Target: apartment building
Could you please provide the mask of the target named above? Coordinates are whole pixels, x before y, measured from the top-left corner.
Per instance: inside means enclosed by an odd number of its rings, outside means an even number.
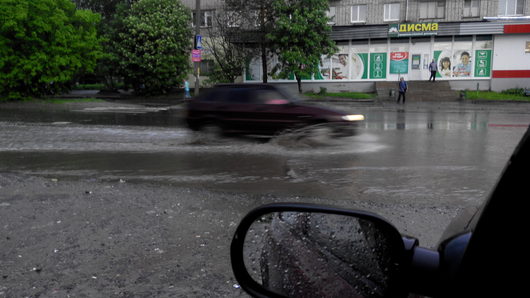
[[[326,86],[329,90],[338,89],[373,90],[374,81],[397,81],[401,75],[408,80],[427,80],[429,76],[428,65],[434,59],[438,65],[438,80],[448,80],[453,89],[489,89],[498,91],[513,88],[530,88],[530,0],[330,0],[328,14],[333,29],[331,35],[340,51],[331,57],[322,57],[320,72],[305,82],[316,86]],[[223,0],[201,0],[202,27],[214,26],[212,18],[223,6]],[[260,59],[256,58],[251,62],[242,79],[248,82],[261,81],[263,75]],[[194,9],[196,0],[183,0],[185,4]],[[275,62],[274,58],[269,61],[271,70]],[[288,79],[276,82],[289,83]]]

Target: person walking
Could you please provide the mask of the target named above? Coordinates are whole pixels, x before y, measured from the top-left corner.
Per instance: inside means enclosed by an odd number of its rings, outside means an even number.
[[[431,75],[429,79],[430,82],[432,78],[432,82],[435,82],[436,75],[438,70],[438,68],[437,64],[433,58],[432,61],[429,65],[429,69],[431,73]]]
[[[191,98],[190,92],[190,88],[189,83],[187,80],[184,80],[184,89],[185,93],[184,98],[187,99]]]
[[[408,87],[406,82],[404,79],[404,77],[401,77],[399,83],[399,93],[397,101],[398,105],[402,96],[403,98],[402,104],[403,103],[404,105],[405,101],[405,94],[407,90]]]

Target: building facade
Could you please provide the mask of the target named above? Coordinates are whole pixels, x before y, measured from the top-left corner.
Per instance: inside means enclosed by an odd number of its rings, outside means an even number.
[[[430,77],[429,65],[433,60],[438,64],[438,80],[448,80],[453,89],[475,89],[500,91],[511,88],[530,88],[530,0],[330,0],[328,14],[333,29],[331,35],[340,51],[331,57],[323,57],[319,67],[320,71],[303,82],[307,86],[323,86],[331,90],[352,90],[373,91],[375,81],[396,81],[402,76],[409,80],[426,80]],[[262,82],[263,72],[260,58],[250,62],[242,79],[247,82]],[[204,25],[209,27],[208,18],[219,12],[223,5],[223,0],[202,0],[201,5],[205,20]],[[183,0],[193,10],[196,0]],[[268,63],[271,70],[276,61],[273,57]],[[277,82],[289,83],[288,79]],[[270,76],[269,82],[275,82]]]

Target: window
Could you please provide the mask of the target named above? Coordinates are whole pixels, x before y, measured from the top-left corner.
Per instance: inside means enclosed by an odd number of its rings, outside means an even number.
[[[336,7],[329,7],[329,9],[326,13],[326,15],[329,19],[328,24],[331,25],[335,24],[336,22]]]
[[[525,52],[526,54],[530,54],[530,41],[527,41],[526,43]]]
[[[210,59],[204,59],[206,60],[202,60],[200,64],[200,74],[206,76],[208,76],[212,74],[215,66],[214,61]]]
[[[498,12],[499,16],[509,16],[522,15],[523,13],[524,4],[524,0],[499,0],[499,10]]]
[[[352,23],[359,22],[365,22],[366,20],[367,10],[367,6],[365,5],[356,5],[351,7],[351,21]],[[399,18],[399,14],[398,12],[398,16]]]
[[[391,3],[389,4],[385,4],[384,7],[384,21],[397,21],[399,20],[400,12],[400,4],[398,3]]]
[[[479,16],[479,12],[480,0],[465,0],[464,3],[464,9],[463,16],[466,17],[477,17]]]
[[[445,0],[431,0],[429,1],[423,1],[419,2],[419,18],[422,19],[445,18]]]
[[[200,27],[212,27],[213,17],[214,11],[212,10],[204,10],[206,11],[201,11]],[[195,27],[196,21],[196,14],[197,13],[193,12],[193,20],[192,27]]]

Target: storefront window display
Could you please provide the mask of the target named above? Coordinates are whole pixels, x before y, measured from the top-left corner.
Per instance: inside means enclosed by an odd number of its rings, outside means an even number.
[[[369,67],[368,60],[368,54],[369,50],[368,41],[363,41],[363,43],[352,43],[350,61],[351,65],[350,70],[351,68],[351,76],[350,76],[352,80],[360,80],[368,78],[368,71]]]
[[[349,54],[349,45],[342,45],[338,46],[339,52],[335,54],[330,57],[326,56],[322,56],[321,61],[319,67],[320,72],[313,77],[317,80],[345,80],[350,79],[349,72],[350,67]]]
[[[438,77],[442,79],[449,79],[453,80],[491,77],[491,63],[493,55],[493,39],[491,35],[478,35],[476,36],[439,36],[416,38],[399,38],[343,41],[338,44],[338,52],[331,56],[322,56],[319,66],[319,71],[302,80],[356,81],[365,80],[393,80],[398,76],[405,75],[411,80],[423,80],[432,58],[438,65]],[[245,81],[262,81],[261,58],[253,58],[247,66],[245,74]],[[271,73],[277,60],[274,56],[268,63],[269,81],[286,81],[272,74]],[[414,56],[417,64],[411,65]],[[294,80],[294,76],[287,79]]]
[[[409,57],[409,37],[405,38],[391,39],[390,52],[390,74],[396,74],[400,75],[408,73]]]
[[[332,62],[332,79],[336,80],[340,80],[349,79],[349,59],[348,61],[349,54],[345,53],[344,54],[344,49],[342,49],[341,53],[332,56],[331,60]]]
[[[453,55],[452,57],[455,64],[452,69],[454,77],[472,77],[473,54],[472,47],[472,42],[455,42],[453,46]]]
[[[493,44],[492,37],[490,36],[476,36],[475,47],[475,66],[474,77],[491,77],[491,60]]]
[[[387,39],[374,39],[370,41],[370,53],[369,60],[370,58],[369,79],[386,79],[387,69],[387,61],[388,43]]]
[[[434,48],[434,53],[433,57],[437,63],[438,67],[438,72],[437,77],[446,78],[450,78],[453,76],[452,69],[454,65],[453,57],[452,52],[452,37],[449,37],[449,39],[446,38],[442,39],[435,39]]]

